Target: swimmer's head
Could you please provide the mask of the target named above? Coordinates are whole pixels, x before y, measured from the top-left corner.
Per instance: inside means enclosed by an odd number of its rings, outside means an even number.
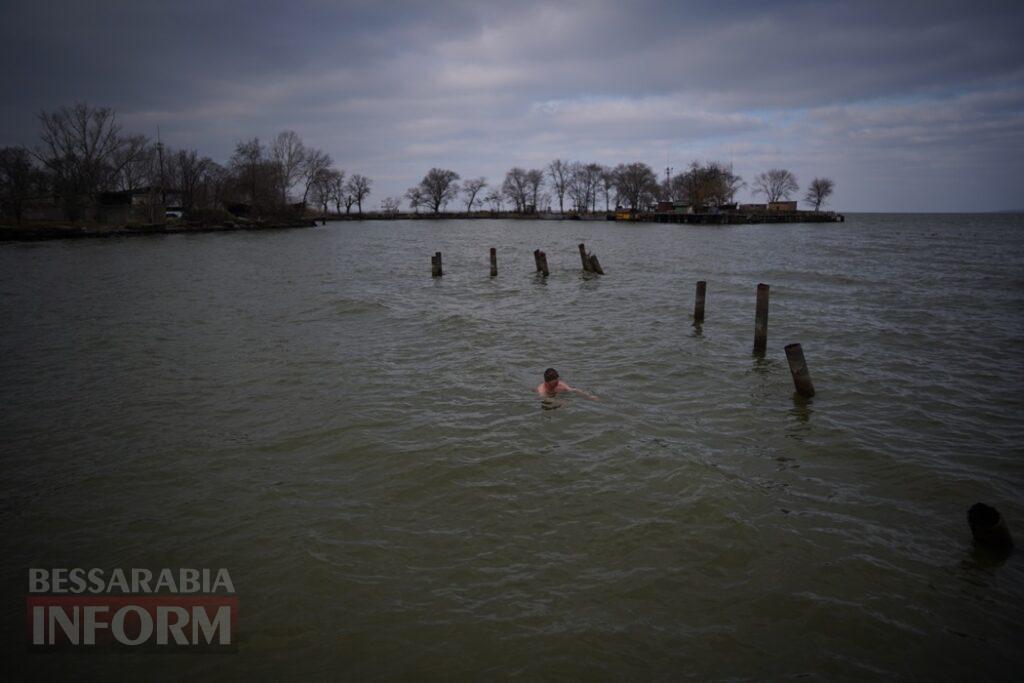
[[[544,381],[549,383],[551,382],[555,382],[559,379],[559,375],[557,371],[553,368],[547,368],[544,373]]]

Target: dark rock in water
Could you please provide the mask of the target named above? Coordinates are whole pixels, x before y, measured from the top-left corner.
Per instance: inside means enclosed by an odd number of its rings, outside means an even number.
[[[988,549],[1008,553],[1013,547],[1012,538],[1004,519],[997,509],[982,503],[976,503],[968,510],[968,521],[975,543]]]

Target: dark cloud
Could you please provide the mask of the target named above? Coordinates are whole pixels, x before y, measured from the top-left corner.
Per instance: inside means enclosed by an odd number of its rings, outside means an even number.
[[[433,164],[496,179],[512,164],[538,165],[555,157],[613,162],[641,159],[658,166],[714,157],[732,162],[747,178],[768,166],[790,165],[801,178],[827,174],[837,179],[836,205],[854,209],[982,209],[1015,206],[1024,166],[1017,153],[1024,134],[1024,50],[1017,34],[1024,21],[1021,3],[650,2],[388,3],[379,2],[5,3],[0,9],[1,144],[34,142],[37,111],[80,100],[116,107],[126,128],[153,135],[158,125],[167,140],[226,160],[236,140],[290,128],[331,153],[341,166],[377,177],[375,197],[400,193]],[[892,182],[905,182],[913,191],[893,192]]]

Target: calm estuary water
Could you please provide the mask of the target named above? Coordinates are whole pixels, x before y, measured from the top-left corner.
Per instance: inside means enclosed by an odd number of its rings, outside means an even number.
[[[998,506],[1024,544],[1024,218],[1017,216],[852,215],[845,224],[717,227],[521,221],[366,222],[270,233],[215,234],[0,245],[0,467],[4,659],[9,674],[176,678],[409,678],[716,679],[843,678],[1018,679],[1024,669],[1024,554],[996,565],[973,553],[964,513],[977,500]],[[238,594],[240,645],[233,655],[25,653],[24,617],[28,567],[183,567],[228,567]],[[808,402],[795,399],[782,346],[801,341],[819,394]],[[544,407],[533,392],[547,366],[602,400],[571,398]],[[763,360],[751,356],[756,283],[771,284],[768,350]],[[576,244],[582,240],[600,257],[605,277],[582,277]],[[694,282],[708,280],[706,322],[692,326]],[[532,273],[534,248],[545,249],[552,272],[546,281]],[[445,277],[430,279],[429,254],[444,252]],[[490,246],[498,248],[499,277],[487,277]]]

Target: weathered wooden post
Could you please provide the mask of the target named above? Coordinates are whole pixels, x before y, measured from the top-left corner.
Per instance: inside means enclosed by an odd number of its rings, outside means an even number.
[[[796,390],[801,396],[809,398],[814,396],[815,392],[800,343],[793,343],[785,346],[785,352]]]
[[[589,258],[591,269],[594,272],[598,274],[605,274],[595,254],[590,254]]]
[[[706,281],[698,281],[696,285],[696,294],[693,318],[695,323],[703,323],[705,314]]]
[[[490,273],[491,277],[497,277],[497,265],[496,248],[491,247],[490,250]]]
[[[535,260],[535,268],[537,272],[541,272],[540,250],[537,249],[533,252]]]
[[[442,257],[441,252],[436,252],[434,256],[431,257],[432,275],[434,277],[439,277],[443,275],[442,262]]]
[[[755,332],[754,346],[753,350],[755,354],[762,355],[765,353],[767,341],[767,332],[769,301],[769,285],[761,283],[757,284],[756,303]]]
[[[539,261],[540,269],[544,277],[547,277],[549,274],[548,264],[545,252],[539,250]]]
[[[592,270],[590,260],[586,251],[584,243],[581,243],[578,245],[582,263],[582,267],[585,272],[589,272]]]
[[[1013,546],[1012,538],[1004,519],[997,509],[982,503],[976,503],[968,510],[968,521],[975,542],[982,547],[1004,553],[1009,553]]]

